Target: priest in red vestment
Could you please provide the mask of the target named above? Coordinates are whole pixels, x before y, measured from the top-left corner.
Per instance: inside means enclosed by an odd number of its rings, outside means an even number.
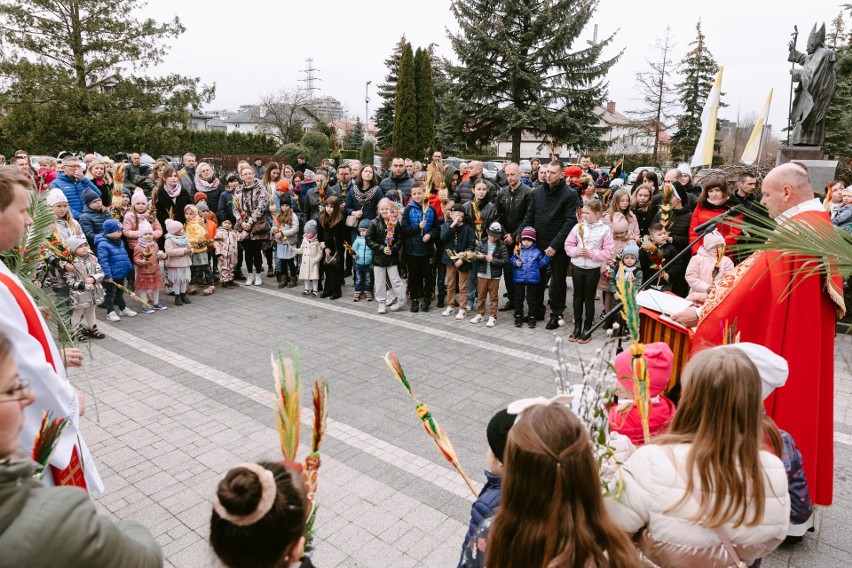
[[[75,349],[62,351],[58,349],[37,306],[20,281],[4,264],[0,261],[0,330],[11,341],[13,357],[19,368],[20,379],[29,383],[37,402],[24,409],[24,423],[20,435],[20,448],[30,453],[41,422],[43,410],[52,411],[56,417],[69,417],[70,422],[60,438],[50,462],[51,475],[45,475],[43,482],[47,484],[78,486],[92,492],[103,492],[103,484],[79,429],[82,411],[81,396],[69,382],[65,372],[65,365],[78,366],[82,364],[82,351]],[[28,181],[20,171],[11,167],[0,167],[0,250],[8,250],[20,244],[23,234],[32,222],[28,214],[29,202]]]
[[[761,344],[788,360],[790,373],[788,382],[765,401],[765,409],[780,428],[790,433],[802,454],[805,474],[815,503],[826,506],[832,503],[833,465],[834,336],[836,318],[845,312],[841,277],[837,274],[803,276],[796,272],[809,258],[798,256],[783,257],[776,251],[760,251],[751,255],[717,285],[704,305],[696,311],[689,309],[674,315],[674,319],[690,327],[697,325],[692,352],[723,343],[723,327],[736,321],[742,341]],[[789,163],[774,168],[763,181],[761,202],[779,225],[791,221],[817,226],[830,224],[829,216],[814,195],[806,170],[801,165]]]

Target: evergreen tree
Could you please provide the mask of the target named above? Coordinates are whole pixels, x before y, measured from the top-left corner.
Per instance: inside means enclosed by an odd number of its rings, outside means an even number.
[[[197,85],[199,79],[173,74],[162,77],[151,76],[145,71],[161,63],[169,48],[169,41],[186,31],[178,18],[163,23],[138,15],[146,3],[140,0],[7,0],[0,14],[0,25],[5,49],[0,54],[0,74],[5,80],[4,90],[0,94],[0,127],[15,146],[91,151],[97,149],[114,148],[131,140],[129,147],[141,147],[162,129],[188,123],[189,111],[212,99],[214,88]]]
[[[434,145],[435,135],[436,102],[434,90],[431,58],[427,50],[418,48],[415,55],[417,111],[417,145],[421,156],[426,156]]]
[[[837,49],[836,56],[835,70],[837,79],[837,87],[828,108],[825,121],[826,127],[825,150],[831,154],[852,159],[852,139],[849,135],[849,126],[852,122],[852,40],[849,45],[842,46]]]
[[[442,104],[443,131],[455,133],[461,143],[476,147],[507,137],[511,139],[513,159],[519,159],[522,132],[529,131],[578,149],[600,147],[603,131],[593,110],[602,103],[606,93],[606,74],[618,58],[602,59],[603,50],[614,40],[612,35],[600,41],[572,49],[597,7],[598,0],[454,0],[451,8],[460,30],[449,38],[459,63],[448,67],[451,93]]]
[[[689,160],[693,154],[701,134],[701,114],[707,98],[712,88],[715,76],[719,68],[713,56],[707,48],[701,26],[700,19],[696,25],[696,39],[688,45],[692,48],[687,54],[679,66],[684,79],[676,85],[678,91],[682,113],[676,117],[677,132],[673,135],[672,154],[673,158],[681,160]]]
[[[364,141],[364,126],[359,117],[357,116],[352,128],[349,132],[349,143],[348,148],[352,150],[360,149]]]
[[[364,141],[360,148],[360,160],[362,164],[368,164],[372,165],[374,162],[375,149],[373,143],[368,140]]]
[[[399,66],[396,101],[393,128],[393,146],[397,156],[414,159],[419,159],[418,153],[417,130],[417,100],[415,86],[414,54],[410,44],[406,44],[403,50]]]
[[[392,144],[396,94],[399,64],[404,46],[408,43],[403,33],[391,54],[384,62],[388,72],[384,83],[378,85],[377,94],[384,100],[375,113],[375,123],[379,130],[377,136],[379,147],[386,148]]]

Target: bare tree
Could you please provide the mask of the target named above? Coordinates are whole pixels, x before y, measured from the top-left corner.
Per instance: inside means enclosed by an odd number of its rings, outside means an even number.
[[[274,91],[262,96],[260,101],[261,113],[259,120],[262,132],[272,136],[282,143],[298,142],[304,133],[304,128],[307,123],[312,122],[312,114],[306,106],[310,100],[309,91],[296,86],[295,88],[284,88]]]
[[[667,26],[664,38],[659,38],[651,47],[651,56],[646,58],[649,70],[637,74],[637,87],[641,108],[630,113],[638,125],[654,134],[653,161],[657,165],[660,140],[660,132],[669,128],[673,125],[673,113],[676,103],[676,95],[673,85],[672,74],[675,70],[676,66],[673,53],[675,46],[671,36],[671,29]]]

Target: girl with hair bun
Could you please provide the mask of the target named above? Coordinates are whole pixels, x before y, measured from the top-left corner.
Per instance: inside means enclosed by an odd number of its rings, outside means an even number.
[[[242,463],[228,471],[219,483],[214,501],[211,522],[210,542],[215,553],[225,566],[232,568],[263,568],[294,567],[308,568],[312,566],[309,559],[302,560],[305,542],[305,535],[308,507],[303,481],[299,472],[275,462]]]
[[[626,535],[610,518],[603,499],[598,471],[588,432],[577,417],[558,399],[540,403],[534,402],[520,413],[508,436],[505,454],[501,504],[496,515],[485,520],[475,532],[461,564],[464,568],[523,568],[534,567],[565,568],[606,567],[630,568],[639,566],[638,554]]]

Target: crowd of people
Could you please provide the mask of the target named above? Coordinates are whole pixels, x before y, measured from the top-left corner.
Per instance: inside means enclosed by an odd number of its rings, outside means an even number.
[[[174,296],[174,306],[192,303],[191,296],[244,285],[263,285],[263,278],[275,278],[278,288],[302,286],[302,295],[339,300],[346,278],[353,277],[353,301],[377,302],[377,311],[429,312],[434,302],[442,316],[495,326],[500,312],[510,312],[516,327],[534,327],[550,313],[545,329],[552,330],[564,323],[569,276],[573,285],[573,341],[587,342],[597,317],[609,313],[616,300],[616,276],[626,273],[639,285],[672,292],[701,305],[709,291],[739,263],[732,246],[743,236],[735,221],[745,216],[765,216],[755,174],[742,173],[733,188],[722,176],[712,176],[694,186],[690,173],[672,169],[660,181],[654,171],[641,171],[631,189],[593,168],[588,155],[567,169],[561,162],[506,163],[497,177],[501,187],[484,178],[481,161],[446,166],[437,151],[428,165],[394,157],[383,179],[373,165],[350,160],[333,167],[328,159],[315,169],[301,155],[294,165],[242,161],[235,172],[218,172],[189,153],[178,171],[163,158],[148,168],[132,153],[120,190],[115,188],[113,163],[86,158],[86,176],[77,157],[65,157],[58,175],[49,168],[33,172],[25,153],[15,157],[16,163],[46,195],[56,214],[57,234],[80,260],[57,263],[49,278],[50,289],[82,310],[102,302],[110,322],[137,315],[125,302],[123,290],[141,290],[146,314],[166,309],[160,290]],[[838,228],[852,231],[852,189],[834,181],[835,190],[825,204]],[[704,236],[694,229],[735,207],[739,213]],[[102,337],[89,310],[79,337]],[[608,329],[618,319],[611,315],[603,326]]]
[[[710,178],[697,188],[687,173],[671,169],[662,181],[646,171],[632,188],[598,186],[588,156],[569,168],[555,160],[528,172],[511,162],[504,167],[505,186],[498,188],[483,178],[481,162],[451,168],[436,151],[427,167],[395,157],[384,180],[372,165],[352,161],[313,169],[302,156],[294,166],[244,162],[222,178],[188,153],[178,171],[164,161],[145,169],[133,155],[119,194],[83,176],[78,158],[64,158],[61,173],[46,186],[30,168],[0,168],[0,250],[12,249],[31,222],[28,212],[32,195],[40,190],[55,215],[55,233],[70,257],[51,247],[45,288],[70,305],[80,338],[100,338],[94,307],[104,303],[109,321],[138,315],[126,305],[125,291],[132,289],[148,314],[167,309],[159,293],[172,293],[175,307],[192,302],[190,296],[275,278],[280,288],[302,285],[302,295],[340,299],[345,278],[354,276],[354,301],[376,301],[378,311],[429,311],[432,302],[461,321],[477,306],[471,322],[494,327],[500,311],[514,311],[516,327],[545,320],[545,293],[552,313],[546,328],[558,328],[567,303],[567,277],[572,277],[574,327],[567,340],[587,342],[600,300],[605,309],[619,299],[615,281],[630,278],[690,298],[701,321],[695,334],[718,346],[716,317],[742,306],[727,275],[748,278],[753,265],[733,255],[730,246],[745,236],[735,222],[702,236],[699,226],[738,205],[738,216],[766,215],[779,222],[797,215],[824,215],[841,228],[852,205],[852,193],[841,186],[822,203],[814,199],[804,169],[788,164],[767,176],[761,196],[754,176],[742,175],[733,191],[723,179]],[[801,358],[789,354],[787,341],[752,342],[753,329],[766,329],[749,318],[742,324],[744,343],[697,350],[683,371],[678,406],[664,396],[674,362],[667,344],[649,344],[645,350],[651,393],[650,439],[644,434],[635,381],[614,383],[618,403],[607,407],[611,437],[629,474],[622,490],[606,497],[600,492],[602,471],[576,407],[581,397],[519,401],[500,411],[488,425],[489,470],[462,549],[460,566],[637,566],[646,561],[658,566],[755,566],[789,535],[800,537],[812,518],[812,503],[831,504],[831,459],[822,446],[826,419],[831,433],[830,407],[833,365],[805,385]],[[0,450],[1,541],[8,545],[0,566],[54,564],[72,549],[90,565],[160,566],[162,554],[148,531],[130,522],[115,523],[97,515],[84,493],[54,484],[103,489],[77,425],[86,407],[68,381],[64,367],[83,363],[80,350],[58,351],[34,302],[5,266],[0,266],[0,382],[2,446]],[[301,475],[278,463],[245,463],[230,469],[212,497],[210,546],[226,566],[311,565],[303,555],[307,507]],[[60,409],[75,435],[59,448],[55,471],[44,483],[32,480],[32,463],[15,458],[20,446],[33,443],[33,406]],[[45,514],[80,519],[80,523],[56,523],[53,556],[36,547],[11,545],[38,525]],[[833,312],[830,274],[823,288],[796,287],[792,301],[806,293],[822,306],[801,318]],[[801,319],[797,331],[820,343],[821,320]],[[624,352],[615,360],[616,377],[632,376],[631,352]],[[786,411],[793,392],[804,414],[792,421]],[[663,264],[682,252],[685,261],[662,272]],[[812,412],[811,398],[829,413]],[[499,305],[502,279],[507,300]],[[533,189],[522,181],[540,180]]]

